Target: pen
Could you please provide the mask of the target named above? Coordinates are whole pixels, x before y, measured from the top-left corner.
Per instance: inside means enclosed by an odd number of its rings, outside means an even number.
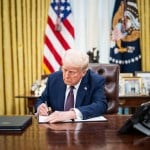
[[[48,113],[49,116],[51,112],[51,107],[48,107],[47,101],[45,101],[45,105],[47,106],[48,110],[47,114]]]

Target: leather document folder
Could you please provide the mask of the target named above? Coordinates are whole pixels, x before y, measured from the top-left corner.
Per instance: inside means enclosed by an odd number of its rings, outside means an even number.
[[[32,123],[32,116],[0,116],[0,133],[5,132],[21,132],[26,128]]]

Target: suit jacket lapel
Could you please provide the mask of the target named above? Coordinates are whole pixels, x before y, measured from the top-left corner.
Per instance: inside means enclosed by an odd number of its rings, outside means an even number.
[[[61,88],[60,89],[59,88],[57,92],[58,96],[58,101],[57,99],[58,103],[57,106],[59,103],[59,107],[61,107],[63,111],[64,107],[61,106],[64,106],[65,96],[66,89],[66,85],[62,82],[59,82],[61,83],[57,86]]]
[[[88,82],[88,72],[83,78],[81,82],[77,93],[76,102],[76,107],[77,107],[81,106],[82,102],[83,101],[85,96],[88,91],[89,87]]]

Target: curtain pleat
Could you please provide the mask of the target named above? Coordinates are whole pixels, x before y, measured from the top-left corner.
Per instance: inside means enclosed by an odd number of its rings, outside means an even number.
[[[145,30],[145,44],[144,42],[145,48],[145,53],[146,53],[145,57],[146,59],[145,66],[144,70],[150,70],[150,64],[149,66],[150,62],[150,49],[149,48],[150,44],[149,40],[150,42],[150,1],[146,1],[145,8],[145,15],[146,13],[145,18],[145,25],[144,30],[145,28],[144,32]],[[148,57],[149,58],[146,57],[147,55]]]
[[[12,65],[14,66],[12,66],[13,70],[12,68],[13,72],[13,82],[14,80],[13,86],[13,90],[14,96],[18,94],[19,88],[19,79],[18,64],[17,66],[18,62],[17,49],[17,27],[16,29],[17,24],[16,19],[17,19],[16,12],[16,6],[13,0],[11,0],[11,14],[10,12],[11,17],[10,15],[11,21],[11,40],[12,44],[11,42],[12,48],[12,55],[13,61]],[[14,111],[18,114],[19,114],[19,101],[18,99],[16,100],[13,99],[14,105],[12,106],[16,108],[15,109]]]
[[[142,61],[142,71],[150,71],[150,51],[149,47],[150,43],[150,1],[148,0],[137,0],[138,4],[139,13],[140,17],[141,27],[141,45]]]
[[[27,103],[26,99],[20,98],[15,98],[15,96],[26,94],[30,93],[30,88],[33,82],[41,78],[41,74],[43,74],[42,65],[43,50],[45,27],[46,27],[47,17],[50,0],[0,0],[0,77],[1,81],[0,88],[0,115],[7,114],[23,114],[27,113]],[[143,71],[150,71],[150,51],[149,47],[150,43],[150,0],[137,0],[140,18],[141,26],[141,41],[142,65]]]
[[[4,86],[4,102],[5,112],[6,114],[10,114],[13,113],[13,96],[14,98],[13,89],[13,85],[14,83],[12,73],[13,69],[12,64],[13,64],[12,53],[11,34],[11,26],[10,9],[10,5],[9,0],[6,0],[1,3],[3,4],[2,15],[3,22],[2,28],[3,26],[2,33],[3,34],[2,41],[3,42],[2,45],[3,45],[2,49],[4,49],[3,52],[3,60],[4,78],[3,82]]]
[[[5,53],[1,50],[3,49],[3,44],[2,46],[3,42],[3,34],[2,29],[3,31],[3,25],[2,20],[3,22],[1,15],[2,17],[3,12],[2,14],[3,6],[3,4],[1,0],[0,3],[0,77],[1,81],[0,88],[0,98],[1,96],[0,104],[1,102],[0,107],[0,115],[4,114],[5,112],[5,108],[4,93],[4,64],[3,66],[4,62],[3,53]]]
[[[23,10],[22,4],[22,0],[17,0],[17,6],[16,10],[17,10],[16,14],[17,18],[17,49],[18,69],[19,86],[18,93],[20,96],[23,93],[25,93],[24,82],[24,59],[25,61],[24,55],[24,51],[25,51],[23,43],[23,34],[24,36],[23,29],[23,14],[22,10]],[[26,102],[22,100],[22,102],[20,99],[19,109],[20,107],[20,113],[23,114],[24,112],[24,107],[22,107],[25,103]]]
[[[29,88],[29,79],[28,64],[28,48],[27,43],[28,45],[27,37],[28,33],[27,35],[27,26],[28,28],[27,23],[27,0],[22,0],[22,4],[23,6],[22,11],[23,15],[22,13],[23,29],[23,41],[24,45],[23,43],[24,47],[24,59],[25,57],[24,62],[24,88],[26,92]],[[15,101],[19,101],[23,99],[15,99]],[[26,100],[24,105],[27,105],[27,101]]]

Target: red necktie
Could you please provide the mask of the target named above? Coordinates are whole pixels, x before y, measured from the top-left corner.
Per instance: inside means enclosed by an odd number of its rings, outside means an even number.
[[[74,96],[73,92],[74,86],[70,86],[70,90],[67,97],[65,106],[64,110],[67,111],[74,107]]]

